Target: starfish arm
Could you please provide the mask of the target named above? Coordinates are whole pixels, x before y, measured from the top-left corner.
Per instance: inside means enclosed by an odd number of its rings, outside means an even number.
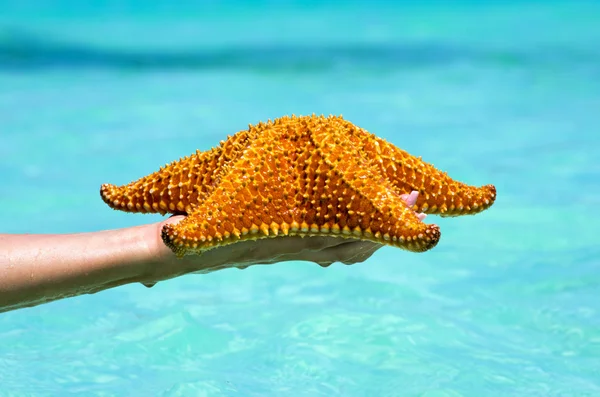
[[[333,199],[339,202],[340,198],[344,199],[345,211],[341,212],[340,218],[346,218],[343,222],[364,238],[382,243],[396,246],[410,251],[421,252],[433,248],[439,241],[440,231],[437,225],[423,223],[418,215],[407,204],[404,198],[396,192],[391,184],[380,171],[376,160],[360,149],[360,138],[355,126],[349,128],[341,118],[330,128],[313,128],[313,137],[318,152],[332,171],[329,175],[329,180],[339,179],[335,190],[349,191],[351,195],[343,194],[338,198],[336,194]]]
[[[256,141],[246,149],[221,180],[218,187],[185,219],[174,225],[166,225],[162,233],[163,241],[179,256],[187,254],[199,253],[219,245],[231,244],[239,241],[293,234],[302,228],[294,216],[299,210],[296,206],[297,189],[296,184],[297,175],[294,160],[297,156],[295,143],[290,139],[280,135],[286,132],[269,124],[269,128],[259,133]]]
[[[194,154],[164,166],[160,170],[138,180],[122,186],[103,184],[100,191],[102,199],[112,208],[128,212],[186,214],[190,213],[213,189],[227,169],[229,163],[239,157],[251,139],[252,134],[248,131],[241,131],[232,138],[221,142],[220,146],[205,152],[198,151]]]
[[[418,212],[448,216],[472,215],[480,212],[488,208],[494,203],[496,196],[496,189],[492,184],[479,187],[469,185],[452,179],[444,172],[437,169],[431,164],[424,162],[420,157],[416,157],[382,139],[375,136],[365,131],[362,137],[362,147],[369,156],[380,159],[377,163],[381,171],[391,182],[399,193],[407,194],[413,191],[419,192],[419,196],[413,209]]]

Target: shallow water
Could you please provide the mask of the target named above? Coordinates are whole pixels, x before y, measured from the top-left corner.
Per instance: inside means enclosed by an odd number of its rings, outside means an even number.
[[[461,2],[450,8],[439,2],[361,5],[309,5],[197,6],[184,2],[178,10],[128,1],[103,7],[95,3],[5,2],[0,18],[0,215],[2,232],[58,233],[92,231],[157,221],[159,216],[125,214],[108,209],[97,194],[101,183],[127,183],[197,149],[205,150],[251,123],[288,114],[337,113],[471,184],[496,184],[499,198],[491,210],[474,217],[450,219],[428,218],[442,227],[443,238],[435,250],[419,255],[385,247],[365,263],[349,267],[337,264],[326,269],[300,262],[189,276],[162,283],[151,289],[133,285],[0,315],[0,395],[263,396],[267,395],[422,396],[600,396],[600,250],[598,243],[600,92],[600,7],[592,2]]]

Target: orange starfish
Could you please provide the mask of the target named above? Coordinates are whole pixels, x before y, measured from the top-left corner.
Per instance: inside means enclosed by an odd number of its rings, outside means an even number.
[[[253,126],[230,137],[215,148],[175,161],[156,172],[124,186],[102,185],[101,196],[110,207],[129,212],[187,214],[187,218],[174,225],[166,225],[162,232],[163,241],[179,256],[201,252],[208,249],[244,240],[291,235],[314,236],[324,235],[366,240],[398,247],[411,251],[420,252],[433,248],[440,238],[439,226],[422,222],[426,214],[454,216],[478,213],[490,207],[497,193],[493,185],[474,187],[455,181],[429,164],[339,117],[313,116],[306,117],[285,117]]]

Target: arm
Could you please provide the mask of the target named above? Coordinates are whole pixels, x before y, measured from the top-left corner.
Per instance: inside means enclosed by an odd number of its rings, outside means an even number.
[[[89,233],[62,235],[0,235],[0,312],[18,308],[32,306],[61,298],[87,293],[93,293],[109,288],[133,282],[144,274],[146,266],[143,259],[149,257],[151,247],[148,246],[146,236],[150,233],[151,225],[138,227]]]
[[[380,246],[372,243],[352,241],[330,237],[308,238],[291,237],[243,242],[208,251],[199,256],[190,256],[179,259],[162,243],[160,232],[165,222],[178,222],[183,217],[174,217],[163,222],[136,227],[88,233],[61,235],[0,235],[0,312],[37,305],[58,299],[97,292],[114,287],[137,282],[150,286],[156,282],[194,272],[204,273],[232,267],[242,268],[259,263],[269,264],[291,260],[306,260],[316,262],[324,267],[338,260],[348,264],[366,260]]]

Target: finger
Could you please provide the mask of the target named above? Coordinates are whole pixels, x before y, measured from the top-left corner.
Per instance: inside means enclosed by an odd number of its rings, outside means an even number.
[[[336,246],[330,247],[323,250],[306,253],[300,260],[305,260],[314,262],[324,267],[328,266],[335,262],[342,262],[346,264],[350,264],[360,262],[365,260],[373,254],[381,246],[370,242],[358,241],[353,241],[345,244],[340,244]]]
[[[343,245],[351,244],[357,241],[357,240],[341,238],[342,237],[324,236],[313,237],[309,237],[301,238],[300,242],[301,242],[303,251],[319,251],[338,246]],[[297,251],[297,245],[295,248]]]
[[[356,240],[328,236],[310,237],[291,236],[279,239],[272,239],[253,242],[253,244],[247,248],[247,256],[253,258],[270,258],[274,260],[280,259],[287,256],[293,257],[310,258],[314,253],[326,250],[330,248],[356,243]]]
[[[354,247],[352,252],[348,252],[346,257],[341,260],[341,262],[347,265],[351,265],[357,263],[364,262],[373,255],[376,251],[383,246],[379,244],[370,243],[366,243],[356,247]]]
[[[346,259],[341,262],[345,264],[346,265],[350,265],[363,262],[370,258],[376,251],[382,247],[381,245],[374,245],[371,247],[367,247],[363,250],[359,252],[354,256],[350,258]]]
[[[404,200],[406,204],[410,207],[411,207],[415,205],[418,197],[418,192],[416,191],[411,191],[411,193],[407,194],[403,194],[400,196],[402,200]]]

